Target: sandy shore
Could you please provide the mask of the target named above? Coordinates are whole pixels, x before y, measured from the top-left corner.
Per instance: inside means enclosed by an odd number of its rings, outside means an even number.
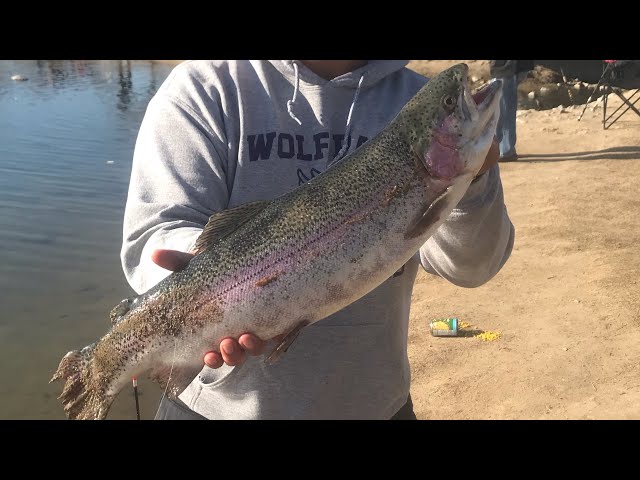
[[[419,418],[442,419],[640,419],[640,290],[636,273],[640,270],[640,200],[636,191],[640,173],[640,118],[629,112],[606,132],[601,125],[602,109],[591,110],[578,122],[579,107],[561,113],[557,111],[519,111],[517,147],[522,160],[501,166],[507,208],[517,231],[513,255],[498,276],[478,289],[461,289],[426,274],[419,275],[414,293],[409,348],[413,374],[412,393]],[[474,337],[454,338],[432,338],[427,329],[429,319],[452,315],[472,325],[471,330],[500,332],[501,337],[488,343]]]

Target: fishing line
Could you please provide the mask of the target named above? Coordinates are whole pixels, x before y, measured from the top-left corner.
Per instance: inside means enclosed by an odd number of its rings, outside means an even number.
[[[170,381],[173,369],[175,363],[175,359],[177,343],[177,338],[174,337],[174,349],[171,367],[163,395],[163,399],[166,395],[166,394]]]

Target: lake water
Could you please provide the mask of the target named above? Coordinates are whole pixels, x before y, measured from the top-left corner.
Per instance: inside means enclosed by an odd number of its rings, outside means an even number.
[[[132,294],[121,268],[119,254],[122,238],[122,223],[134,147],[138,129],[149,101],[171,70],[172,66],[148,61],[0,61],[0,419],[65,419],[61,404],[57,399],[63,384],[48,382],[63,355],[69,350],[81,348],[96,340],[110,329],[109,310],[123,298]],[[140,397],[142,418],[152,418],[162,391],[154,384],[140,378]],[[122,392],[112,407],[109,419],[136,419],[133,392],[130,387]],[[11,76],[18,74],[28,77],[28,81],[12,81]]]

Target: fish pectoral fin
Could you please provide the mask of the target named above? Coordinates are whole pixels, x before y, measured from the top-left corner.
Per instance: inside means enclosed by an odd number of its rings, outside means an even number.
[[[416,219],[405,233],[405,239],[415,238],[423,233],[432,225],[439,221],[442,215],[450,206],[447,197],[450,192],[452,187],[448,187],[445,191],[434,200],[426,211]]]
[[[237,207],[213,214],[196,242],[193,253],[199,254],[207,250],[211,247],[218,241],[234,231],[265,208],[271,202],[267,201],[258,201],[244,204]]]
[[[298,336],[300,332],[303,328],[309,324],[309,322],[305,320],[297,324],[283,339],[273,350],[265,360],[265,363],[270,364],[274,364],[288,349]]]
[[[187,387],[202,370],[204,364],[196,365],[187,365],[173,366],[164,364],[160,364],[153,369],[149,374],[149,378],[159,384],[162,389],[166,391],[167,396],[174,399],[187,388]]]

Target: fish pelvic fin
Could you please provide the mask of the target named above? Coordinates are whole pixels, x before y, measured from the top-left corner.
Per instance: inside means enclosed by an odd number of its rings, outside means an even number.
[[[58,399],[62,401],[65,413],[69,419],[89,419],[100,420],[106,417],[114,397],[106,394],[98,382],[92,371],[93,352],[96,344],[92,344],[80,350],[70,351],[64,356],[49,383],[59,380],[64,380],[64,388]]]

